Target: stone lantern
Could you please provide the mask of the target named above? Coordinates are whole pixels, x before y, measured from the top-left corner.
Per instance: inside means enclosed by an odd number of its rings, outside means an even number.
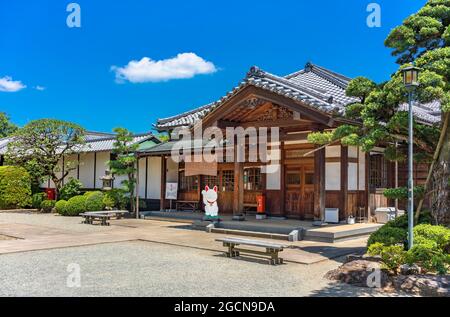
[[[115,178],[114,177],[109,170],[106,170],[104,176],[100,178],[102,181],[102,190],[105,191],[109,191],[113,189],[113,183]]]

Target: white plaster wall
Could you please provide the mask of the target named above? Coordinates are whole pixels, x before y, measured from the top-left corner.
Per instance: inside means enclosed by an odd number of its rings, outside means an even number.
[[[149,157],[148,160],[148,184],[147,191],[148,199],[160,199],[161,193],[161,158],[159,157]]]
[[[357,172],[358,174],[358,164],[356,163],[349,163],[348,170],[348,190],[357,190],[358,186],[357,181],[358,177]]]
[[[105,176],[105,172],[108,168],[107,164],[110,159],[110,152],[97,152],[96,174],[95,177],[96,177],[95,181],[97,189],[101,189],[103,185],[103,183],[101,179],[101,177]],[[93,179],[94,175],[92,175]]]
[[[326,149],[326,158],[333,158],[340,157],[341,151],[341,146],[337,145],[339,146],[328,146],[324,149]]]
[[[358,156],[358,147],[354,146],[349,146],[348,149],[348,157],[351,158],[357,158]]]
[[[325,164],[326,186],[325,184],[326,190],[340,190],[340,182],[341,176],[340,163],[338,162],[328,162]]]
[[[360,148],[359,167],[359,189],[361,190],[365,190],[365,179],[366,181],[365,174],[366,170],[365,167],[366,161],[365,154]]]
[[[178,182],[178,163],[173,161],[170,157],[167,160],[167,173],[166,182],[174,182],[172,183]]]
[[[83,188],[94,188],[94,153],[86,153],[84,154],[80,154],[80,179],[79,179],[83,184]]]
[[[139,159],[139,195],[141,198],[145,198],[145,194],[146,184],[145,185],[146,179],[146,158],[143,158]]]

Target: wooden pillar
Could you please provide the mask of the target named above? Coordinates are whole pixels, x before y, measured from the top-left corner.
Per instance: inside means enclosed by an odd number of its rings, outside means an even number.
[[[148,156],[144,159],[146,160],[145,165],[145,198],[147,201],[148,197],[148,172],[149,164],[149,160]]]
[[[136,155],[136,187],[135,192],[136,194],[135,201],[136,219],[139,219],[140,206],[139,205],[140,185],[140,176],[139,159],[140,161],[139,155]]]
[[[365,160],[365,196],[364,194],[365,200],[365,206],[367,218],[368,221],[370,221],[371,212],[370,199],[370,153],[366,153]]]
[[[94,174],[93,172],[94,177],[94,181],[93,188],[96,189],[96,179],[97,175],[96,177],[97,160],[97,152],[94,152]]]
[[[167,163],[167,158],[164,156],[162,156],[161,159],[161,174],[160,201],[160,209],[161,211],[165,210],[165,195],[166,183],[166,179],[167,167],[166,169]]]
[[[280,211],[282,215],[286,215],[286,194],[285,173],[285,152],[284,148],[285,142],[281,140],[280,145],[280,168],[281,172],[280,179],[280,189],[281,197],[280,201],[281,201]]]
[[[323,221],[325,218],[325,157],[325,148],[316,151],[314,158],[314,170],[315,174],[314,191],[314,215],[315,221]]]
[[[348,160],[348,147],[341,145],[340,169],[341,170],[340,191],[340,220],[345,219],[348,215],[348,165],[349,167]]]
[[[237,152],[235,148],[234,173],[234,191],[233,210],[233,214],[239,214],[243,212],[244,208],[244,162],[238,162],[237,157]]]

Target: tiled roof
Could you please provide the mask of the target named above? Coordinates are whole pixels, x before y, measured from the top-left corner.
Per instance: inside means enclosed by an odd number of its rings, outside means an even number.
[[[82,153],[95,152],[108,151],[112,150],[115,140],[115,134],[108,134],[94,133],[88,132],[86,135],[86,143],[80,148],[75,152]],[[135,135],[133,139],[132,144],[144,142],[148,140],[152,140],[158,142],[160,142],[153,134],[149,133],[139,134]],[[7,145],[13,138],[6,138],[4,139],[0,139],[0,155],[4,155],[7,150]]]
[[[432,124],[430,125],[438,124],[441,120],[441,104],[439,100],[438,100],[423,104],[417,104],[413,105],[413,113],[417,122],[424,124]],[[409,104],[403,104],[399,106],[398,111],[409,111]]]
[[[345,105],[360,101],[356,98],[346,96],[346,89],[351,78],[347,77],[311,63],[307,63],[304,69],[286,76],[282,77],[277,76],[264,71],[256,67],[252,67],[243,81],[220,100],[178,115],[163,119],[159,119],[155,125],[156,129],[161,130],[169,130],[176,127],[185,126],[189,127],[193,125],[227,100],[244,88],[250,85],[261,88],[292,99],[301,102],[305,105],[315,110],[335,115],[345,115]],[[414,113],[418,121],[425,124],[434,124],[440,121],[440,106],[439,101],[414,107]],[[402,109],[403,105],[398,109]]]
[[[244,88],[250,85],[274,92],[275,93],[295,100],[300,101],[318,111],[329,113],[343,114],[345,110],[345,105],[358,101],[358,99],[345,96],[345,90],[348,83],[351,79],[318,66],[308,63],[303,70],[284,77],[281,77],[264,71],[256,67],[252,67],[242,82],[225,96],[218,101],[182,114],[168,118],[158,120],[155,127],[162,130],[182,126],[191,126],[197,121],[216,108],[223,102]]]

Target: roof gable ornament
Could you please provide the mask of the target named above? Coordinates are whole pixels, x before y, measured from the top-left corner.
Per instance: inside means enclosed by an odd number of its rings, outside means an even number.
[[[304,68],[305,73],[306,72],[308,72],[312,71],[313,66],[311,62],[307,62]]]
[[[260,68],[256,66],[252,66],[248,72],[247,75],[248,79],[250,77],[263,77],[265,73],[264,72],[264,71],[260,69]]]

